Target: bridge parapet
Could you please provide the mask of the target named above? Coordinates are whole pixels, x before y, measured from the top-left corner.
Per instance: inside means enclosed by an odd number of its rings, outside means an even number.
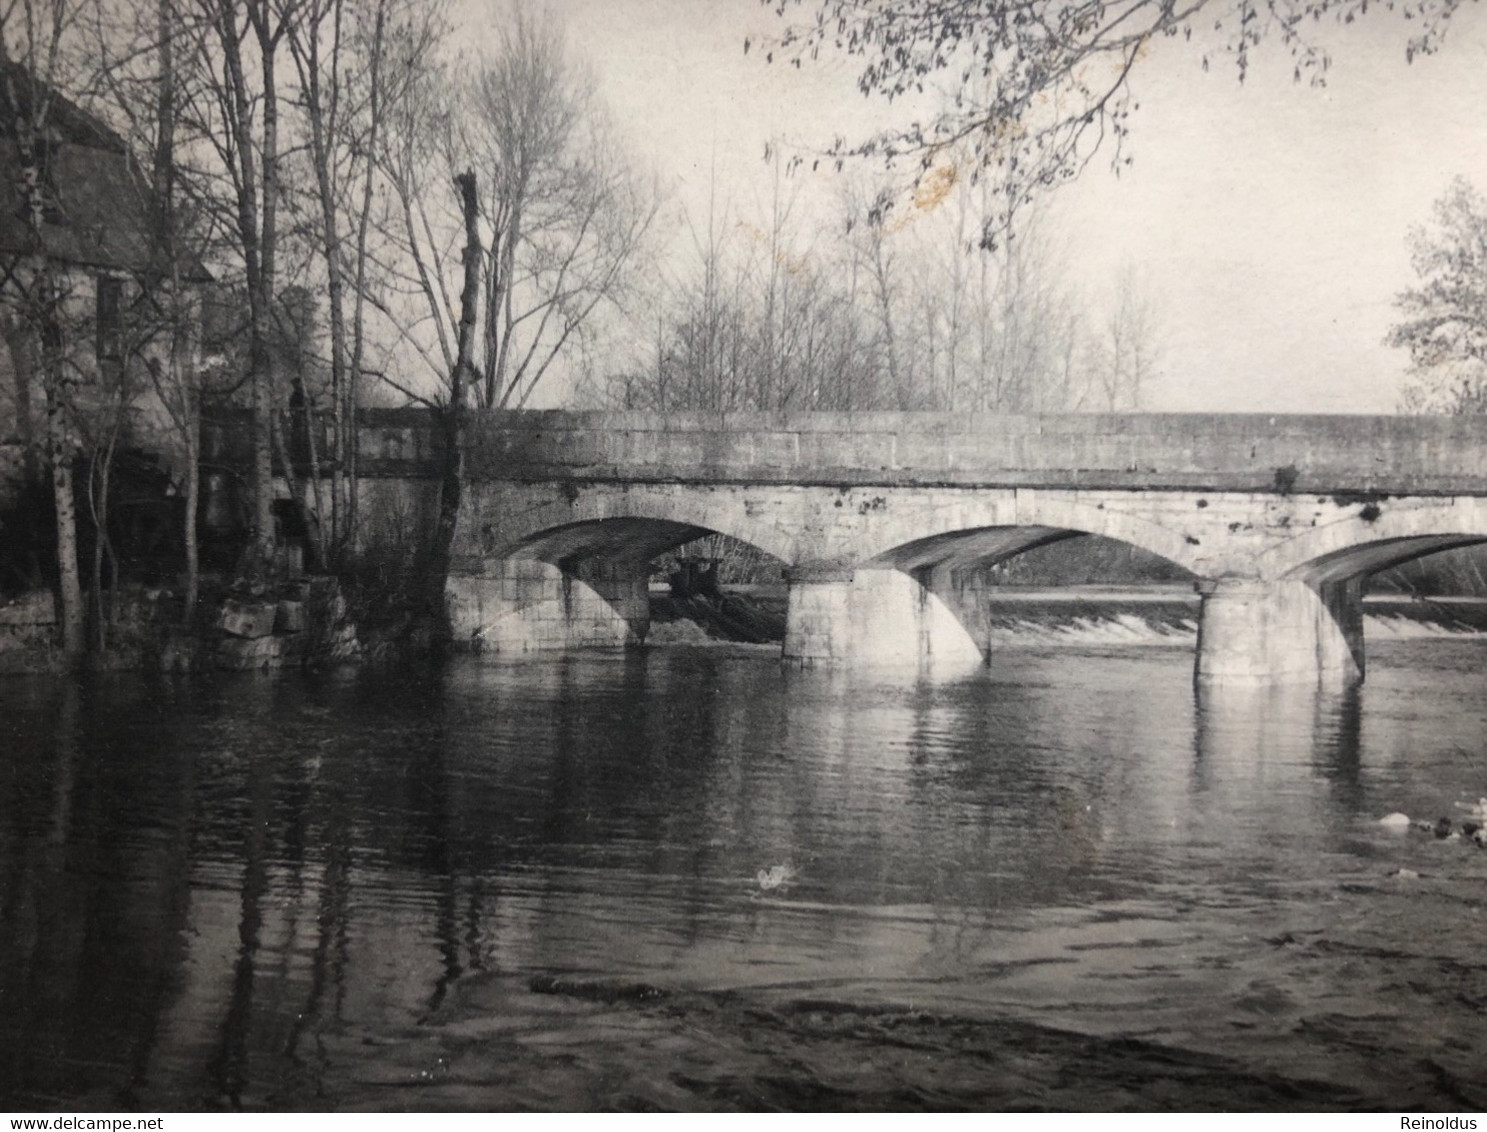
[[[772,484],[938,485],[1364,494],[1455,495],[1487,492],[1487,418],[1222,414],[1067,414],[1032,416],[979,413],[687,413],[522,411],[489,414],[473,424],[467,444],[468,469],[477,479]]]
[[[358,413],[358,472],[374,478],[436,479],[443,450],[442,437],[430,410],[416,408],[362,408]],[[217,408],[203,414],[201,425],[201,456],[205,465],[246,469],[252,462],[252,414],[247,408]],[[328,413],[296,410],[291,416],[292,433],[285,444],[299,475],[309,473],[311,433],[322,474],[329,474],[332,467],[331,417]],[[273,460],[278,471],[279,455],[276,449]]]
[[[1487,417],[1218,414],[1071,414],[1021,415],[923,412],[677,413],[518,410],[472,415],[466,443],[467,470],[477,480],[519,482],[707,483],[893,486],[927,485],[1219,491],[1361,495],[1487,495]],[[435,477],[442,444],[432,413],[424,409],[363,409],[359,414],[359,465],[363,476]],[[215,463],[245,467],[249,459],[247,411],[215,412],[203,425],[203,458]],[[320,461],[330,458],[329,438],[317,413]]]

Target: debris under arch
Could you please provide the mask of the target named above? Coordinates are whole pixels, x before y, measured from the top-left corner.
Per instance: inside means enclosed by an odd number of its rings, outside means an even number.
[[[783,642],[785,633],[783,601],[766,594],[725,591],[716,595],[693,594],[688,596],[657,593],[651,594],[650,609],[652,627],[686,621],[695,624],[710,638],[724,641],[761,644]]]

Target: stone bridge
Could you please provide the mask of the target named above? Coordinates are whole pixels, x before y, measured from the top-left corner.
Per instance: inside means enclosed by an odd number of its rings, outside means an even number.
[[[1196,674],[1201,679],[1347,682],[1364,674],[1361,589],[1369,573],[1436,551],[1487,541],[1487,422],[1470,418],[1149,414],[1026,416],[920,413],[692,414],[513,412],[483,420],[472,432],[448,598],[456,634],[488,650],[504,651],[640,642],[648,628],[647,562],[710,531],[740,539],[780,559],[789,589],[785,659],[803,664],[964,662],[984,659],[989,647],[976,568],[1082,533],[1120,540],[1173,562],[1195,575],[1202,603]]]

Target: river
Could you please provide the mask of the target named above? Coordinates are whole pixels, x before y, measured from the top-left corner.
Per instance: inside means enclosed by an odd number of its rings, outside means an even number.
[[[1379,825],[1387,812],[1459,821],[1487,788],[1487,637],[1399,630],[1371,623],[1368,684],[1351,694],[1192,688],[1190,644],[1171,628],[1005,644],[985,670],[932,677],[785,671],[769,647],[685,645],[424,670],[294,676],[6,678],[0,690],[0,1107],[26,1110],[903,1109],[1480,1109],[1487,1105],[1487,853],[1469,841]]]

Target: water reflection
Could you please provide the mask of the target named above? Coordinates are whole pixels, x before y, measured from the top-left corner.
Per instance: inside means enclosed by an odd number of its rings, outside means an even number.
[[[1358,1084],[1369,1074],[1298,1023],[1359,980],[1358,955],[1320,951],[1286,974],[1261,937],[1285,938],[1298,908],[1323,925],[1365,925],[1379,954],[1413,955],[1406,917],[1380,922],[1376,902],[1412,898],[1360,879],[1401,863],[1434,876],[1434,900],[1480,882],[1481,863],[1431,844],[1387,840],[1372,822],[1386,808],[1444,806],[1487,790],[1472,759],[1484,724],[1477,651],[1454,644],[1427,655],[1386,652],[1364,689],[1338,695],[1191,684],[1187,656],[1168,651],[1002,653],[995,669],[934,681],[783,669],[762,651],[676,649],[338,680],[16,681],[0,715],[10,754],[0,775],[0,1096],[21,1107],[376,1107],[394,1103],[388,1090],[450,1081],[451,1036],[484,1025],[509,1061],[491,1054],[483,1086],[446,1102],[466,1106],[561,1103],[531,1083],[559,1070],[520,1052],[552,1041],[557,1017],[582,1057],[611,1040],[603,1028],[540,1003],[525,989],[534,976],[659,985],[672,993],[791,994],[927,1003],[958,1016],[999,1011],[1102,1034],[1118,1023],[1163,1041],[1278,1066],[1299,1055]],[[624,1075],[665,1075],[667,1041],[702,1024],[691,1020],[655,1047],[613,1045]],[[1481,1017],[1423,994],[1459,1041]],[[1475,936],[1448,917],[1430,947],[1469,954]],[[1259,1025],[1249,1003],[1285,1000],[1286,1011]]]
[[[1346,817],[1356,814],[1362,801],[1360,753],[1363,691],[1359,686],[1339,691],[1303,686],[1260,687],[1216,684],[1197,688],[1197,708],[1194,738],[1194,793],[1217,796],[1214,811],[1242,815],[1264,810],[1279,820],[1300,820],[1311,808],[1310,786],[1325,781],[1329,786],[1333,812]]]

